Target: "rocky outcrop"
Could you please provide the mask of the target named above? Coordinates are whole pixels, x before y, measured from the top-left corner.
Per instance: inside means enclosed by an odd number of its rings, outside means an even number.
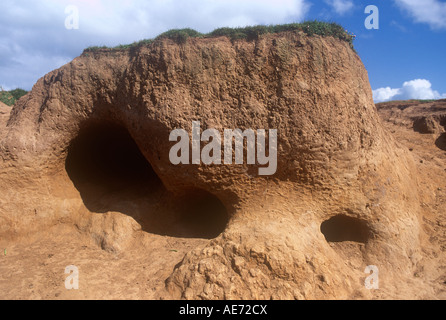
[[[17,102],[8,121],[7,136],[1,141],[0,233],[5,236],[43,229],[55,221],[63,220],[92,235],[104,249],[119,252],[138,241],[134,234],[142,231],[170,237],[205,238],[206,244],[188,252],[166,280],[164,289],[158,293],[159,298],[214,299],[233,299],[368,298],[374,293],[364,287],[366,265],[376,265],[380,271],[380,296],[394,297],[415,287],[413,273],[420,256],[419,208],[416,171],[408,152],[397,147],[391,137],[383,130],[374,105],[366,71],[360,59],[347,43],[328,37],[310,36],[297,32],[264,35],[252,41],[232,41],[225,37],[190,39],[181,44],[165,39],[127,50],[102,50],[87,52],[39,80],[30,93]],[[212,128],[223,134],[224,129],[277,129],[277,170],[273,176],[258,176],[260,164],[218,165],[173,165],[169,160],[169,151],[175,143],[168,140],[171,131],[180,127],[190,133],[193,121],[200,121],[202,130]]]
[[[413,126],[414,130],[420,133],[431,134],[435,134],[440,133],[442,129],[439,122],[434,117],[430,116],[424,117],[416,118],[414,121]]]
[[[378,110],[392,123],[412,128],[415,131],[424,134],[430,134],[437,135],[443,133],[446,126],[446,100],[420,100],[398,101],[382,103],[377,105]]]

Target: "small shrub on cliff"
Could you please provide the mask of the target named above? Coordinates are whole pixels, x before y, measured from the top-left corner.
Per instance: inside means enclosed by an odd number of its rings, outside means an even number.
[[[105,46],[92,46],[90,47],[89,47],[85,49],[84,48],[84,52],[91,52],[98,51],[104,49],[109,49],[109,47]]]
[[[180,44],[184,44],[187,40],[190,37],[194,37],[194,38],[203,36],[204,35],[195,30],[188,28],[184,29],[173,29],[163,33],[156,38],[157,39],[167,38],[172,40]]]

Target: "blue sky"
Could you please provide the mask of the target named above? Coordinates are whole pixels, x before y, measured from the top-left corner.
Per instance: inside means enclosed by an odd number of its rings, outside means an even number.
[[[190,27],[201,32],[208,32],[223,25],[232,27],[261,24],[281,24],[315,19],[338,22],[351,32],[356,33],[355,47],[367,69],[376,102],[397,99],[431,99],[446,98],[446,0],[320,0],[158,0],[2,0],[2,12],[0,16],[0,85],[6,90],[20,87],[29,90],[37,80],[48,72],[61,66],[81,54],[84,48],[94,45],[114,46],[154,37],[168,29]],[[364,11],[368,5],[375,5],[379,10],[379,29],[366,29],[364,22],[368,15]],[[78,10],[78,27],[74,22],[72,14],[76,14],[73,8]]]

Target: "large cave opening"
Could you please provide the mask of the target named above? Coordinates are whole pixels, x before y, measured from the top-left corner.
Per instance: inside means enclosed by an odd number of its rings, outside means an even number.
[[[82,127],[76,137],[69,146],[65,166],[68,175],[79,192],[85,205],[89,211],[97,213],[104,213],[112,211],[123,213],[133,217],[141,226],[143,231],[163,235],[178,237],[211,239],[219,235],[226,227],[228,220],[228,214],[225,207],[218,198],[205,190],[193,189],[184,192],[182,196],[176,196],[166,190],[161,180],[151,166],[126,128],[116,123],[104,122],[92,122]]]
[[[67,172],[77,188],[91,188],[93,192],[90,196],[96,196],[105,192],[117,192],[144,186],[144,188],[150,187],[157,189],[163,185],[149,163],[142,154],[137,145],[125,127],[105,122],[91,124],[81,129],[78,135],[72,142],[68,150],[68,155],[66,161],[66,168]]]

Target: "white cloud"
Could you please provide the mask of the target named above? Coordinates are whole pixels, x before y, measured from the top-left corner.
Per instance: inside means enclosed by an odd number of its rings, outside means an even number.
[[[337,14],[342,15],[343,15],[354,8],[353,2],[350,0],[325,0],[326,3],[332,7]]]
[[[27,0],[2,0],[2,10],[0,22],[0,83],[3,87],[12,87],[19,86],[29,90],[39,77],[69,61],[80,54],[84,48],[94,45],[103,45],[112,46],[131,43],[143,39],[152,38],[169,29],[190,27],[201,32],[209,32],[216,28],[226,26],[231,27],[261,24],[278,24],[302,21],[310,8],[306,0],[211,0],[48,0],[31,1]],[[69,4],[79,7],[79,30],[66,30],[65,25],[66,14],[65,9]]]
[[[400,31],[405,33],[408,32],[407,28],[401,24],[394,20],[393,19],[390,23],[390,26],[394,27]]]
[[[429,99],[427,100],[446,98],[446,93],[441,94],[437,91],[432,89],[432,85],[430,81],[425,79],[417,79],[405,82],[401,88],[394,88],[386,87],[373,90],[373,98],[376,103],[394,100],[424,99]]]
[[[426,0],[422,1],[416,0],[394,0],[400,8],[406,11],[414,18],[416,22],[423,23],[427,23],[433,29],[446,29],[446,3],[438,0]]]
[[[374,90],[373,91],[373,98],[376,103],[392,100],[391,99],[400,93],[400,89],[393,89],[389,87],[384,87],[386,88],[381,88]]]
[[[446,96],[446,94],[440,95],[438,91],[433,90],[430,81],[423,79],[418,79],[406,82],[405,82],[401,90],[401,94],[404,98],[411,99],[438,99]]]

